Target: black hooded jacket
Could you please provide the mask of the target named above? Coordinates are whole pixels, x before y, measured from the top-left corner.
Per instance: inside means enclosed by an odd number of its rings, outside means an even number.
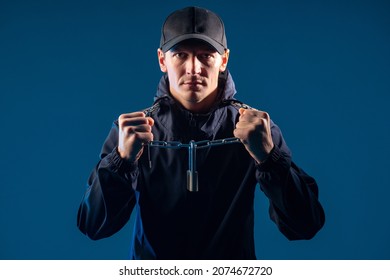
[[[93,240],[108,237],[120,230],[127,222],[134,208],[136,217],[131,255],[131,259],[255,259],[254,232],[254,194],[257,183],[270,201],[269,212],[271,218],[286,237],[291,240],[312,238],[324,224],[324,212],[318,200],[318,189],[315,180],[292,162],[290,152],[278,127],[272,121],[271,128],[273,141],[275,146],[268,158],[259,165],[254,161],[241,143],[237,143],[204,148],[196,151],[199,192],[188,192],[187,187],[188,153],[187,149],[167,149],[159,147],[145,148],[141,157],[134,165],[121,159],[117,152],[118,138],[118,124],[116,120],[102,148],[101,158],[89,178],[88,187],[79,209],[78,218],[78,228]],[[183,143],[205,140],[215,140],[233,137],[233,131],[239,116],[238,108],[247,106],[234,99],[235,87],[230,74],[226,73],[220,82],[220,101],[208,114],[200,115],[193,114],[176,103],[170,95],[167,76],[162,76],[155,99],[155,105],[145,111],[155,122],[152,131],[155,141],[177,141]]]

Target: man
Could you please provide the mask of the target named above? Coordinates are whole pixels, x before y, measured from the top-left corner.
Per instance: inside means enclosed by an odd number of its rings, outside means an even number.
[[[158,59],[161,71],[165,73],[161,78],[153,106],[145,111],[122,114],[114,124],[102,148],[101,159],[89,178],[87,190],[79,210],[78,225],[81,231],[94,240],[110,236],[120,230],[127,222],[134,208],[136,218],[131,255],[132,259],[255,259],[254,236],[254,212],[253,208],[255,188],[258,182],[262,190],[269,199],[270,216],[284,235],[291,240],[312,238],[324,224],[324,212],[318,200],[318,191],[316,181],[291,161],[291,155],[278,127],[273,123],[266,112],[254,109],[236,100],[234,83],[227,69],[229,56],[223,22],[217,15],[210,11],[195,6],[173,12],[163,24]]]

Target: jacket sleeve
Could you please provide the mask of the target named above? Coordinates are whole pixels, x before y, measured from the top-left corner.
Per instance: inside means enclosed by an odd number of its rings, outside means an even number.
[[[266,160],[257,166],[257,178],[261,188],[270,201],[269,213],[271,218],[276,224],[281,232],[290,240],[311,239],[322,227],[325,221],[325,215],[322,207],[318,199],[318,187],[316,181],[295,164],[291,159],[291,154],[286,144],[278,127],[272,123],[271,128],[274,144],[274,148]]]
[[[137,184],[138,170],[136,164],[131,164],[123,160],[117,152],[118,126],[114,123],[108,136],[102,148],[99,161],[89,177],[87,184],[87,188],[78,211],[77,224],[78,228],[91,239],[95,240],[111,236],[122,228],[128,221],[135,204],[135,194],[132,185]]]

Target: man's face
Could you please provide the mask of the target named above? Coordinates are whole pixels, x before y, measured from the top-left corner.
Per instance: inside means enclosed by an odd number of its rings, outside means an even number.
[[[201,41],[189,40],[177,45],[170,50],[164,53],[159,49],[158,54],[161,71],[166,72],[168,76],[171,95],[187,109],[193,112],[206,112],[211,108],[217,97],[218,79],[219,73],[226,69],[229,54],[228,50],[222,55],[209,45]]]

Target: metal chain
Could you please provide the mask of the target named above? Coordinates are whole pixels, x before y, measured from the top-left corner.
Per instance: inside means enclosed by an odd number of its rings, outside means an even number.
[[[196,149],[199,149],[223,145],[235,143],[241,143],[240,139],[239,139],[235,137],[231,137],[233,138],[228,138],[213,140],[204,140],[192,143],[184,144],[178,141],[151,141],[147,143],[148,146],[153,147],[172,149],[188,148],[192,145],[194,145]]]
[[[240,139],[233,137],[231,138],[220,139],[214,140],[204,140],[196,142],[192,140],[189,144],[184,144],[178,141],[151,141],[146,144],[148,148],[149,166],[152,167],[150,155],[150,147],[164,148],[169,149],[176,149],[187,148],[189,156],[188,161],[189,167],[187,171],[187,189],[192,192],[198,192],[198,173],[196,170],[196,150],[199,149],[229,144],[236,143],[241,143]]]

